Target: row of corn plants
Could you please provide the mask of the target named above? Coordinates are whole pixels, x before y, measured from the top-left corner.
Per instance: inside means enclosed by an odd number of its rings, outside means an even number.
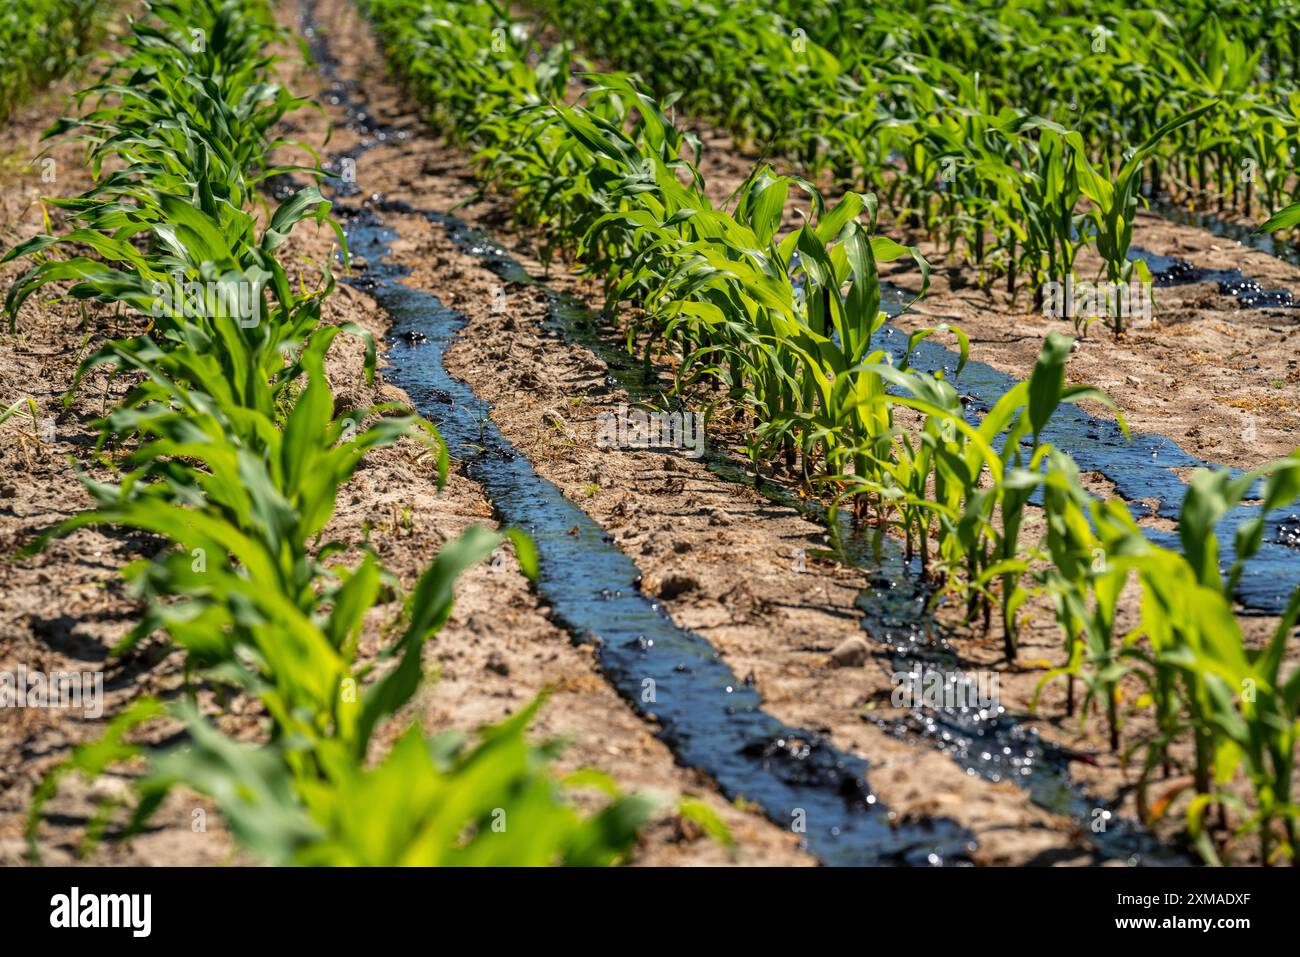
[[[1287,653],[1300,619],[1300,586],[1293,593],[1270,638],[1260,648],[1247,645],[1231,597],[1245,564],[1264,542],[1264,513],[1295,501],[1300,492],[1300,452],[1236,477],[1226,470],[1200,470],[1192,476],[1179,519],[1180,553],[1152,544],[1121,501],[1101,502],[1081,491],[1073,463],[1060,454],[1041,478],[1048,529],[1045,545],[1052,564],[1034,573],[1054,602],[1065,641],[1065,666],[1045,676],[1044,683],[1063,677],[1071,683],[1079,676],[1086,690],[1085,702],[1103,705],[1113,748],[1120,748],[1122,723],[1135,712],[1146,709],[1154,719],[1155,733],[1131,741],[1124,753],[1139,764],[1139,806],[1146,820],[1159,820],[1183,792],[1192,795],[1184,810],[1188,828],[1205,860],[1219,864],[1219,850],[1208,826],[1213,808],[1223,824],[1228,808],[1235,812],[1235,836],[1258,835],[1261,859],[1268,863],[1294,862],[1297,835],[1293,777],[1300,732],[1300,670],[1286,665]],[[1260,515],[1239,527],[1232,563],[1222,554],[1214,527],[1227,511],[1258,494]],[[1141,594],[1141,622],[1124,633],[1117,628],[1117,609],[1122,593],[1135,579]],[[1122,709],[1121,681],[1131,676],[1143,690],[1132,706]],[[1244,777],[1253,800],[1246,801],[1232,784]],[[1174,758],[1174,745],[1190,743],[1190,758]]]
[[[323,539],[339,493],[368,451],[414,438],[441,485],[448,468],[447,452],[432,425],[388,403],[338,412],[324,361],[339,334],[364,338],[372,377],[375,345],[361,329],[323,324],[320,312],[335,283],[326,261],[312,275],[291,277],[283,246],[297,223],[312,219],[343,236],[315,184],[300,189],[271,210],[255,187],[276,173],[297,172],[319,181],[320,169],[275,165],[278,121],[305,102],[278,85],[273,47],[286,41],[263,0],[161,0],[150,4],[101,80],[79,97],[90,108],[46,132],[79,136],[98,182],[78,198],[51,200],[67,227],[20,244],[4,260],[26,257],[34,264],[9,290],[6,307],[14,320],[27,299],[56,282],[68,297],[139,315],[140,334],[105,342],[82,364],[77,379],[96,369],[127,380],[130,391],[100,422],[99,461],[114,473],[111,482],[82,477],[96,507],[44,533],[26,552],[88,525],[146,531],[164,542],[156,556],[129,564],[123,574],[148,611],[114,653],[159,634],[184,653],[186,693],[174,704],[140,697],[115,718],[101,738],[79,747],[42,782],[31,807],[29,829],[34,853],[44,808],[66,774],[98,775],[114,762],[144,761],[121,837],[137,833],[178,786],[212,798],[245,851],[272,864],[610,864],[625,855],[650,806],[592,771],[570,783],[608,791],[603,810],[581,815],[548,768],[555,747],[531,745],[524,735],[540,700],[471,741],[452,731],[429,736],[407,712],[425,676],[421,650],[449,618],[457,576],[510,540],[525,574],[536,574],[536,557],[528,538],[474,527],[443,548],[408,592],[365,544]],[[239,693],[257,700],[264,714],[262,743],[241,742],[220,731],[220,705]],[[147,723],[165,717],[184,725],[184,743],[162,750],[136,744]],[[361,658],[357,649],[367,623],[385,635],[377,658]],[[109,819],[109,805],[90,829],[93,840]]]
[[[927,234],[946,254],[972,263],[986,283],[1003,276],[1010,292],[1026,285],[1038,308],[1045,284],[1074,275],[1078,250],[1095,248],[1109,283],[1148,278],[1127,259],[1134,214],[1147,195],[1167,194],[1179,202],[1251,216],[1256,201],[1269,211],[1299,197],[1292,156],[1300,142],[1300,97],[1292,55],[1261,56],[1300,26],[1292,4],[1265,4],[1263,10],[1196,4],[1171,12],[1116,2],[1063,11],[1051,4],[984,2],[811,5],[759,0],[717,6],[670,0],[584,2],[541,0],[532,6],[597,58],[641,70],[658,97],[679,97],[688,110],[720,120],[753,145],[856,188],[872,189],[899,219]],[[1123,310],[1111,308],[1106,323],[1123,332]]]
[[[876,336],[883,323],[877,265],[912,255],[924,275],[927,266],[918,253],[875,233],[876,200],[869,194],[849,193],[831,207],[811,184],[758,167],[738,191],[732,212],[713,205],[691,156],[694,146],[658,104],[625,75],[587,75],[588,87],[578,105],[561,102],[569,76],[562,48],[549,50],[535,67],[527,36],[488,5],[387,0],[365,4],[388,44],[391,57],[443,127],[476,151],[484,180],[516,197],[515,214],[540,231],[541,243],[572,253],[588,272],[603,277],[610,302],[635,304],[628,340],[677,355],[678,390],[700,389],[712,408],[725,404],[749,422],[747,452],[757,464],[778,459],[840,507],[882,530],[894,522],[903,526],[923,559],[938,553],[955,589],[970,581],[972,608],[985,609],[990,596],[979,579],[998,553],[1015,551],[989,517],[1002,506],[1001,486],[991,497],[980,489],[980,476],[1020,454],[1015,442],[995,450],[992,439],[1008,424],[1028,417],[1028,392],[1019,389],[999,410],[1000,428],[974,429],[965,422],[956,390],[940,375],[891,365]],[[923,494],[948,459],[909,443],[894,423],[895,411],[912,406],[927,418],[930,441],[951,440],[962,463],[943,475],[948,498],[937,516]],[[784,208],[792,190],[805,194],[809,212],[803,225],[781,236]],[[914,335],[951,334],[965,355],[967,342],[960,330],[940,327]],[[890,388],[916,394],[891,397]]]
[[[71,70],[92,53],[104,31],[104,13],[107,5],[89,0],[13,0],[0,15],[0,122],[6,120],[16,106],[32,93]]]
[[[1048,596],[1065,639],[1067,665],[1052,677],[1081,678],[1091,700],[1104,701],[1120,748],[1118,681],[1129,673],[1152,687],[1142,704],[1160,718],[1161,736],[1144,742],[1143,784],[1179,764],[1185,739],[1196,739],[1188,823],[1209,860],[1216,852],[1202,818],[1206,806],[1234,801],[1226,784],[1245,776],[1255,797],[1240,827],[1258,832],[1266,860],[1292,856],[1294,806],[1289,762],[1300,704],[1300,677],[1283,678],[1282,652],[1296,616],[1287,616],[1267,650],[1247,649],[1233,616],[1230,581],[1210,576],[1213,521],[1232,501],[1204,490],[1231,482],[1226,472],[1197,475],[1189,498],[1183,554],[1151,544],[1121,503],[1099,503],[1084,490],[1070,457],[1043,440],[1044,429],[1061,402],[1107,399],[1093,388],[1065,384],[1070,339],[1051,334],[1028,381],[1007,392],[977,425],[966,421],[959,395],[945,376],[890,363],[874,338],[883,323],[877,265],[912,255],[924,277],[928,268],[917,252],[876,233],[877,197],[850,191],[832,205],[807,181],[757,166],[723,209],[709,201],[698,165],[698,144],[633,77],[583,73],[578,98],[571,96],[568,48],[539,49],[526,26],[492,4],[438,0],[364,0],[393,64],[447,135],[474,153],[484,182],[509,195],[520,224],[534,228],[542,248],[603,279],[611,306],[630,304],[628,346],[666,354],[676,371],[678,392],[736,413],[747,426],[746,448],[756,463],[782,463],[833,507],[905,538],[911,554],[966,602],[971,619],[999,610],[1009,659],[1015,657],[1018,622],[1030,597]],[[1141,625],[1129,634],[1114,635],[1113,608],[1134,574],[1144,595]],[[1300,456],[1265,467],[1270,507],[1296,498]],[[1041,493],[1046,529],[1036,542],[1025,540],[1025,520],[1033,494]],[[790,194],[802,194],[806,213],[789,229],[783,219]],[[966,338],[945,326],[912,335],[953,335],[966,359]],[[1182,718],[1195,695],[1205,707],[1191,723]],[[1195,603],[1177,586],[1174,581],[1197,582]],[[1070,146],[1077,134],[1061,131],[1057,148]],[[1249,543],[1238,542],[1239,563],[1250,556]],[[1233,626],[1209,634],[1210,621]],[[1098,547],[1111,564],[1096,563]]]

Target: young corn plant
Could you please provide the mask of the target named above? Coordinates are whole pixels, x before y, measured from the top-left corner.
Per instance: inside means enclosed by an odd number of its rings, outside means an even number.
[[[1023,182],[1022,203],[1027,215],[1020,270],[1028,276],[1034,295],[1034,309],[1041,310],[1044,305],[1044,287],[1051,281],[1063,287],[1075,274],[1075,262],[1080,251],[1087,243],[1084,216],[1075,212],[1082,197],[1081,168],[1085,161],[1080,152],[1080,140],[1058,125],[1040,121],[1029,124],[1038,130],[1036,139],[1026,136],[1017,141],[1021,168],[1027,174]],[[1087,330],[1079,317],[1071,315],[1070,296],[1061,299],[1061,316],[1072,321],[1078,334]]]
[[[1144,285],[1153,281],[1146,263],[1141,260],[1134,261],[1129,258],[1133,226],[1139,199],[1143,165],[1166,135],[1191,123],[1217,106],[1213,101],[1177,117],[1160,127],[1128,156],[1109,180],[1101,175],[1083,158],[1079,168],[1079,189],[1093,203],[1090,215],[1094,225],[1097,249],[1104,262],[1108,281],[1119,286],[1128,286],[1135,274]],[[1123,333],[1125,317],[1116,303],[1109,318],[1110,328],[1117,337]],[[1076,132],[1069,135],[1080,156],[1084,156],[1082,140]]]
[[[1144,753],[1138,793],[1144,816],[1153,821],[1164,815],[1180,793],[1192,792],[1185,811],[1188,830],[1208,863],[1220,860],[1205,814],[1213,806],[1239,811],[1238,833],[1259,835],[1261,860],[1274,863],[1294,860],[1296,806],[1292,797],[1295,749],[1300,722],[1300,677],[1286,666],[1285,651],[1300,616],[1300,588],[1294,594],[1265,647],[1250,648],[1234,615],[1232,593],[1245,565],[1262,544],[1268,514],[1300,497],[1300,456],[1295,455],[1237,476],[1227,470],[1199,471],[1192,476],[1179,523],[1181,554],[1152,544],[1121,501],[1097,502],[1078,486],[1073,462],[1055,453],[1045,483],[1044,505],[1048,519],[1047,545],[1054,565],[1040,575],[1054,601],[1067,648],[1067,664],[1045,676],[1040,686],[1061,675],[1082,677],[1090,699],[1101,699],[1106,705],[1113,749],[1119,750],[1119,683],[1130,674],[1142,682],[1158,733],[1131,748]],[[1238,527],[1234,558],[1225,575],[1215,529],[1222,517],[1261,485],[1259,514]],[[1140,624],[1124,636],[1115,635],[1115,608],[1128,579],[1135,574],[1142,594]],[[1171,778],[1179,743],[1190,738],[1190,775]],[[1249,806],[1226,786],[1242,775],[1255,798]],[[1167,780],[1157,801],[1147,799],[1159,769]]]
[[[1116,633],[1116,618],[1119,601],[1129,578],[1129,568],[1108,560],[1107,546],[1097,529],[1115,525],[1124,506],[1119,502],[1099,503],[1082,487],[1075,462],[1059,450],[1051,450],[1043,479],[1043,511],[1046,522],[1045,549],[1051,563],[1033,573],[1039,586],[1050,596],[1065,645],[1065,665],[1047,672],[1036,689],[1031,709],[1036,710],[1039,695],[1046,685],[1061,676],[1066,680],[1066,715],[1075,714],[1075,681],[1081,678],[1086,691],[1080,716],[1081,722],[1093,702],[1100,701],[1104,706],[1112,752],[1120,750],[1121,716],[1119,709],[1120,682],[1134,669],[1124,653],[1123,636]],[[1157,694],[1153,697],[1160,705],[1156,721],[1163,735],[1177,722],[1177,715],[1169,713],[1170,696]]]
[[[926,416],[919,443],[895,440],[893,475],[909,480],[903,487],[909,503],[928,502],[916,513],[925,520],[918,532],[924,550],[931,516],[935,522],[936,555],[951,590],[967,596],[969,620],[982,615],[987,630],[994,605],[999,607],[1007,661],[1017,659],[1018,614],[1031,594],[1025,583],[1036,553],[1021,546],[1021,530],[1031,497],[1043,482],[1043,466],[1054,450],[1046,440],[1047,426],[1062,402],[1097,401],[1114,408],[1108,396],[1091,386],[1065,384],[1065,365],[1073,340],[1053,331],[1044,344],[1030,379],[1005,392],[978,424],[969,423],[955,387],[943,379],[878,366],[877,370],[895,389],[872,402],[910,408]]]
[[[1266,863],[1295,860],[1297,808],[1291,797],[1297,733],[1300,729],[1300,673],[1285,674],[1285,651],[1300,614],[1300,587],[1293,595],[1267,646],[1257,650],[1247,647],[1232,609],[1232,594],[1246,564],[1262,545],[1268,515],[1300,498],[1300,453],[1234,477],[1225,469],[1193,474],[1180,516],[1179,532],[1183,555],[1177,558],[1153,550],[1141,570],[1144,590],[1144,629],[1151,643],[1155,667],[1171,669],[1181,678],[1181,697],[1192,718],[1195,760],[1193,780],[1198,795],[1188,810],[1190,829],[1208,852],[1201,816],[1210,803],[1240,803],[1215,787],[1225,784],[1237,768],[1243,768],[1256,800],[1242,827],[1259,834],[1261,857]],[[1260,505],[1256,515],[1238,527],[1234,559],[1224,575],[1215,527],[1221,517],[1247,497],[1261,480]]]
[[[405,632],[384,654],[397,662],[363,688],[354,656],[363,616],[379,596],[383,574],[372,555],[351,571],[320,614],[302,618],[283,605],[276,590],[249,580],[243,569],[221,569],[207,581],[247,619],[274,616],[247,628],[284,629],[273,638],[288,668],[269,681],[250,666],[262,642],[220,665],[220,679],[261,700],[275,723],[271,740],[259,747],[235,741],[218,732],[190,700],[166,707],[152,698],[140,699],[113,723],[101,739],[80,747],[42,781],[29,813],[28,832],[34,856],[42,811],[69,772],[93,779],[114,764],[143,758],[148,772],[134,784],[138,799],[121,837],[128,838],[146,826],[168,793],[180,786],[212,798],[245,850],[270,864],[376,866],[611,864],[623,859],[653,803],[644,798],[623,796],[611,781],[591,771],[572,776],[563,787],[546,771],[558,748],[529,745],[523,734],[541,702],[537,700],[497,727],[485,729],[472,749],[457,733],[426,737],[416,724],[407,726],[377,762],[370,760],[374,736],[409,702],[422,681],[422,645],[448,619],[456,575],[491,552],[501,537],[477,527],[443,549],[404,603]],[[211,615],[174,619],[165,626],[175,640],[217,646],[228,640],[230,625]],[[163,715],[181,724],[187,735],[182,743],[157,752],[128,743],[127,732]],[[605,808],[592,815],[579,815],[565,797],[565,790],[595,784],[609,796]],[[536,573],[531,550],[517,550],[526,571]],[[184,574],[185,562],[158,567]]]

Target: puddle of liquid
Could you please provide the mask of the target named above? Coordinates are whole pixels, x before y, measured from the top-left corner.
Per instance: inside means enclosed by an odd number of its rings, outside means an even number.
[[[1245,307],[1264,309],[1290,309],[1300,307],[1289,290],[1264,288],[1258,280],[1248,277],[1238,269],[1215,270],[1193,266],[1184,260],[1135,247],[1129,252],[1129,260],[1144,260],[1151,272],[1154,285],[1165,287],[1211,282],[1216,283],[1219,294],[1234,297]]]
[[[1101,860],[1121,860],[1131,865],[1182,866],[1191,862],[1186,854],[1164,845],[1134,821],[1123,818],[1072,780],[1069,768],[1071,756],[1058,747],[1042,740],[1035,729],[1006,711],[986,687],[977,687],[978,680],[963,670],[957,652],[941,634],[928,609],[933,587],[919,576],[916,562],[907,565],[896,542],[891,544],[858,601],[868,637],[889,647],[894,673],[916,675],[917,685],[937,682],[947,693],[939,700],[965,703],[948,706],[917,702],[899,718],[863,717],[900,739],[924,739],[970,773],[995,783],[1009,781],[1025,790],[1035,805],[1075,821]]]

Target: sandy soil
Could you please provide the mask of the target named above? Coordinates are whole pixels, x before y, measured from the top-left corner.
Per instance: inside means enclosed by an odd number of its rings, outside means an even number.
[[[535,300],[532,322],[522,322],[513,305],[501,316],[486,308],[499,282],[484,271],[468,293],[461,287],[477,266],[434,231],[412,252],[423,264],[414,277],[470,316],[470,328],[450,359],[453,369],[495,404],[494,418],[537,467],[608,528],[641,566],[649,590],[659,589],[675,619],[708,635],[739,674],[752,672],[777,716],[825,730],[837,741],[890,768],[890,745],[873,740],[856,723],[865,707],[885,717],[889,676],[874,654],[865,673],[827,668],[826,652],[856,632],[856,617],[847,599],[861,582],[853,570],[821,566],[798,573],[788,566],[799,549],[820,543],[820,530],[675,456],[630,452],[611,454],[595,449],[596,415],[617,405],[622,395],[606,387],[602,361],[541,331],[542,299]],[[1291,451],[1296,439],[1291,406],[1273,396],[1286,376],[1296,379],[1288,341],[1296,318],[1290,310],[1246,310],[1210,285],[1159,289],[1153,325],[1117,341],[1097,330],[1080,345],[1070,378],[1099,384],[1115,395],[1133,427],[1169,435],[1210,460],[1245,466]],[[917,316],[903,322],[921,325],[932,315],[955,316],[971,334],[978,359],[1025,377],[1050,326],[994,294],[977,297],[941,272]],[[1026,713],[1043,674],[1061,659],[1060,640],[1049,610],[1041,603],[1029,609],[1019,667],[1002,662],[1000,635],[969,635],[960,646],[966,667],[999,669],[1003,702],[1015,713]],[[1147,217],[1140,224],[1134,243],[1209,268],[1237,267],[1266,285],[1295,288],[1300,270],[1192,228]],[[1042,694],[1039,727],[1045,737],[1087,757],[1074,774],[1107,801],[1130,791],[1136,774],[1107,752],[1103,725],[1096,714],[1080,725],[1063,717],[1064,689],[1058,682]],[[401,149],[382,159],[394,199],[416,191],[429,209],[442,189],[450,206],[473,191],[459,157],[425,153],[403,165]],[[700,130],[707,147],[702,166],[716,201],[724,202],[754,161],[718,131]],[[528,238],[508,230],[506,213],[491,201],[472,204],[460,215],[492,231],[537,275]],[[1198,368],[1195,379],[1143,381],[1151,362],[1176,371],[1187,354]],[[920,764],[909,767],[909,780],[925,779],[924,789],[944,788],[943,773]],[[595,291],[561,275],[550,284],[599,304]],[[906,786],[889,796],[888,772],[872,777],[887,801],[906,804]],[[1204,395],[1239,390],[1222,402],[1218,420],[1204,410]],[[1250,343],[1251,376],[1232,366],[1242,343]],[[739,504],[751,500],[762,522],[735,521]],[[1245,626],[1252,641],[1267,633],[1271,621],[1252,618]],[[375,80],[364,83],[380,116],[386,113]],[[1139,718],[1126,727],[1126,741],[1139,740],[1146,729]],[[1136,600],[1122,608],[1121,623],[1135,621]],[[1107,494],[1105,480],[1090,475],[1095,492]],[[1080,263],[1084,276],[1098,264],[1085,258]],[[1243,413],[1257,425],[1250,442]],[[1129,702],[1140,692],[1136,685],[1123,689]],[[1214,364],[1213,377],[1198,367]],[[1122,807],[1133,814],[1131,795]]]
[[[536,723],[537,737],[569,740],[559,770],[590,766],[609,771],[625,789],[658,793],[664,806],[647,829],[634,859],[641,864],[812,864],[796,846],[796,837],[723,800],[706,779],[675,765],[669,752],[599,676],[589,652],[549,621],[517,569],[510,563],[472,570],[461,580],[454,616],[428,650],[430,668],[440,676],[422,692],[414,712],[431,728],[471,728],[500,719],[548,688],[553,694]],[[6,562],[0,604],[0,667],[10,670],[103,672],[106,692],[102,719],[54,709],[4,709],[0,720],[0,864],[21,863],[25,849],[21,826],[37,782],[77,743],[95,738],[110,717],[139,695],[175,696],[181,688],[179,656],[154,641],[119,662],[108,653],[141,611],[125,592],[117,569],[159,545],[143,537],[86,531],[54,545],[32,560]],[[0,338],[0,404],[31,394],[38,404],[37,426],[11,420],[1,431],[0,550],[7,556],[33,534],[91,504],[76,479],[76,468],[93,468],[94,418],[125,388],[92,376],[52,434],[41,425],[52,418],[87,345],[115,332],[110,316],[91,314],[85,327],[75,306],[32,300],[19,317],[19,335]],[[399,447],[370,454],[340,500],[326,538],[368,539],[383,560],[409,587],[443,543],[473,523],[493,524],[491,508],[477,485],[456,472],[439,493],[429,466],[417,461],[416,447]],[[0,240],[7,247],[41,231],[39,195],[76,195],[90,183],[75,146],[57,147],[58,178],[51,184],[21,160],[35,152],[39,133],[66,108],[58,94],[23,111],[0,134],[0,155],[11,156],[0,197]],[[243,861],[210,804],[178,793],[155,818],[156,827],[127,845],[108,845],[87,859],[96,864],[218,864]],[[131,768],[89,787],[69,779],[41,825],[40,848],[47,863],[75,862],[84,829],[100,797],[126,797]],[[380,381],[373,388],[363,381],[360,345],[341,338],[332,351],[328,371],[340,407],[406,398]],[[388,321],[367,296],[342,286],[327,308],[327,322],[355,321],[382,338]],[[701,799],[723,819],[739,843],[729,850],[675,812],[685,795]],[[285,250],[288,261],[319,262],[332,252],[332,232],[300,227]],[[255,740],[265,723],[253,702],[234,702],[221,722],[226,731]],[[306,110],[289,118],[285,128],[320,142],[325,121]],[[383,615],[372,615],[362,642],[364,652],[377,650]],[[313,73],[289,78],[293,89],[312,92]],[[0,274],[3,291],[24,268],[10,263]],[[176,730],[160,725],[142,738],[162,742]],[[204,810],[206,831],[192,829],[195,808]]]
[[[895,740],[862,716],[891,717],[889,658],[870,645],[862,667],[833,667],[829,651],[861,633],[853,603],[865,580],[861,571],[808,557],[827,543],[821,527],[680,455],[597,447],[597,416],[626,400],[597,356],[542,330],[546,301],[540,290],[509,288],[504,311],[491,307],[502,282],[420,217],[389,214],[403,236],[393,256],[414,269],[409,280],[466,314],[470,323],[449,358],[451,369],[493,405],[493,419],[537,469],[613,534],[676,621],[708,637],[738,675],[752,675],[769,711],[870,759],[872,788],[901,817],[948,816],[976,834],[978,863],[1087,863],[1091,858],[1076,822],[1041,811],[1014,785],[983,782],[924,744]],[[563,766],[593,765],[613,774],[626,787],[701,797],[722,815],[741,843],[731,854],[668,810],[650,828],[636,859],[643,863],[810,863],[784,831],[719,799],[709,782],[674,764],[670,753],[604,682],[590,655],[551,623],[516,571],[484,568],[462,580],[454,619],[428,650],[441,679],[423,694],[417,710],[430,727],[469,727],[507,715],[546,685],[556,689],[537,731],[571,739]],[[1157,323],[1118,342],[1097,330],[1077,351],[1069,375],[1110,390],[1135,428],[1166,434],[1208,459],[1246,466],[1289,450],[1297,441],[1295,314],[1244,310],[1203,286],[1158,290]],[[0,598],[0,666],[111,668],[116,680],[109,711],[146,689],[164,693],[177,687],[176,658],[153,646],[118,666],[104,656],[138,611],[117,584],[116,568],[152,545],[82,533],[35,560],[5,567],[12,586]],[[357,177],[370,191],[426,209],[447,210],[478,191],[466,159],[423,127],[410,99],[384,74],[381,55],[346,0],[326,0],[319,9],[343,62],[377,116],[411,135],[362,156]],[[331,533],[359,539],[367,522],[380,555],[409,584],[440,543],[473,521],[491,522],[490,508],[477,485],[455,474],[442,494],[406,448],[371,456],[342,500]],[[34,530],[87,504],[64,457],[86,462],[104,383],[93,379],[49,444],[25,446],[3,427],[4,483],[0,483],[0,546],[7,550]],[[0,714],[0,862],[17,862],[22,812],[35,780],[75,742],[93,736],[101,725],[50,712]],[[34,305],[25,310],[18,339],[0,339],[0,407],[31,391],[47,416],[70,378],[84,333],[73,308]],[[975,357],[1022,377],[1051,325],[1001,296],[961,287],[938,269],[922,314],[957,317],[972,336]],[[1023,636],[1020,668],[1005,668],[999,635],[970,635],[960,646],[966,667],[999,670],[1003,704],[1022,713],[1045,669],[1061,657],[1055,626],[1038,613]],[[216,863],[238,858],[213,816],[204,835],[189,831],[193,801],[179,798],[159,816],[159,829],[94,861]],[[1206,266],[1235,265],[1269,285],[1300,289],[1300,272],[1261,254],[1245,253],[1199,230],[1143,219],[1134,243]],[[1072,765],[1102,799],[1112,799],[1134,779],[1106,750],[1101,723],[1039,721],[1044,736],[1096,758]],[[536,277],[543,273],[528,236],[510,230],[505,202],[489,196],[456,213],[497,236]],[[0,207],[5,245],[41,228],[32,200],[51,185],[15,174]],[[70,789],[42,836],[50,860],[69,859],[89,810],[88,794]],[[719,201],[742,179],[751,161],[718,132],[706,131],[705,173]],[[361,380],[358,351],[341,344],[329,370],[337,393],[354,403],[403,397],[381,381],[374,394]],[[382,335],[386,318],[361,294],[344,287],[331,303],[329,321],[353,320]],[[0,132],[3,153],[31,151],[37,133],[58,110],[45,103]],[[330,234],[304,230],[293,240],[292,255],[319,258],[329,252]],[[557,269],[551,286],[599,305],[599,292]],[[83,188],[73,149],[56,192],[69,196]],[[321,119],[306,111],[293,117],[298,135],[320,140]],[[258,715],[232,715],[229,730],[255,735]],[[292,77],[291,88],[312,94],[318,79],[305,71]],[[1060,686],[1044,696],[1043,714],[1060,714]],[[357,139],[339,128],[329,149],[346,151]],[[1243,441],[1242,416],[1253,415],[1257,439]],[[103,336],[109,319],[97,316],[90,329]],[[0,290],[18,273],[10,265],[0,275]],[[906,287],[914,274],[890,277]]]
[[[502,281],[455,247],[443,231],[416,216],[389,213],[384,219],[404,236],[394,247],[394,258],[415,268],[407,283],[429,289],[469,317],[469,325],[448,357],[451,369],[493,405],[493,420],[538,469],[606,528],[643,571],[646,590],[659,595],[675,620],[709,637],[737,674],[753,676],[769,710],[783,720],[824,732],[839,746],[869,757],[872,783],[882,800],[901,815],[945,814],[974,831],[980,844],[976,859],[987,864],[1087,859],[1070,822],[1038,810],[1013,784],[996,785],[970,777],[942,754],[894,740],[861,718],[864,707],[887,701],[893,684],[884,658],[873,658],[866,668],[834,668],[828,653],[845,640],[862,635],[853,603],[864,582],[860,571],[797,556],[827,545],[822,528],[744,488],[719,479],[697,463],[675,454],[597,448],[597,416],[627,399],[606,383],[606,365],[598,357],[541,330],[547,302],[541,290],[509,289],[504,311],[491,306]],[[446,210],[474,195],[478,187],[462,156],[421,135],[367,152],[359,164],[358,178],[389,201],[407,201],[422,209]],[[344,75],[357,75],[370,111],[386,123],[409,128],[409,101],[385,79],[361,34],[346,22],[333,28],[351,38],[342,54]],[[507,228],[508,212],[499,199],[488,198],[459,209],[457,214],[503,241],[534,276],[544,273],[527,238]],[[550,279],[551,287],[596,302],[595,290],[558,270]],[[337,149],[349,148],[348,136],[340,130]],[[320,8],[332,14],[338,6],[329,2]]]

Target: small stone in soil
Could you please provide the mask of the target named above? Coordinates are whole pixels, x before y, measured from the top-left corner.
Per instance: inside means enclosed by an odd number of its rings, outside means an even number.
[[[865,662],[869,652],[869,648],[864,638],[854,636],[847,639],[830,652],[831,661],[837,667],[861,667]]]

